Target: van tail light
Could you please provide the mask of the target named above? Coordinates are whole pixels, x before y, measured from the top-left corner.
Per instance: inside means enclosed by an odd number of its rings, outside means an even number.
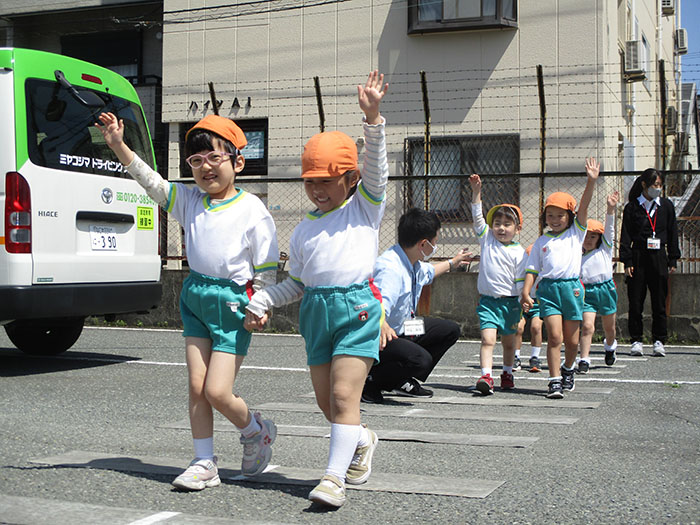
[[[6,250],[10,253],[31,253],[31,202],[29,186],[25,178],[16,172],[8,172],[6,176],[4,225]]]

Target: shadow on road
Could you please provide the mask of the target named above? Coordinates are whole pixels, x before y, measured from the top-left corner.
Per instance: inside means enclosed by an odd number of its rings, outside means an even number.
[[[77,352],[67,352],[58,356],[35,356],[26,354],[13,348],[0,348],[0,377],[19,377],[99,367],[141,360],[137,357],[111,354],[107,355],[95,353]]]

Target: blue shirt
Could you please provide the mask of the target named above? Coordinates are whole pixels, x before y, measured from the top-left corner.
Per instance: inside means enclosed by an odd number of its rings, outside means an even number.
[[[414,316],[423,286],[432,283],[435,275],[435,267],[431,264],[419,261],[412,265],[404,250],[397,243],[379,256],[375,262],[373,276],[374,282],[381,292],[386,316],[386,321],[398,335],[403,334],[403,323]]]

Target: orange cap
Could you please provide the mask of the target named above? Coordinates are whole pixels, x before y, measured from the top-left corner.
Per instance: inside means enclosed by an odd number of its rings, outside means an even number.
[[[247,139],[244,133],[236,123],[230,119],[216,115],[207,115],[194,125],[186,134],[185,140],[194,129],[202,129],[210,131],[229,141],[240,151],[247,145]]]
[[[563,192],[556,192],[548,196],[545,203],[544,207],[553,206],[557,207],[574,212],[576,205],[576,201],[574,197],[567,193]]]
[[[500,204],[493,207],[488,211],[486,219],[487,224],[491,227],[493,220],[493,216],[498,209],[504,207],[511,208],[516,212],[519,219],[519,226],[522,227],[523,221],[523,217],[520,209],[518,206],[511,204]]]
[[[302,157],[302,178],[315,178],[338,177],[351,170],[356,170],[358,166],[358,152],[354,141],[347,135],[339,131],[332,131],[316,134],[306,143]]]
[[[600,222],[596,220],[592,219],[588,219],[587,224],[587,231],[590,232],[594,233],[598,233],[602,235],[604,234],[604,225]]]

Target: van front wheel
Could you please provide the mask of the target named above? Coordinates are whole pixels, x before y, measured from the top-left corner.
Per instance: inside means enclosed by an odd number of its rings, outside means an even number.
[[[56,355],[66,351],[76,342],[82,332],[84,321],[83,317],[76,318],[35,319],[27,320],[17,320],[5,325],[6,333],[14,345],[23,352],[34,355]]]

